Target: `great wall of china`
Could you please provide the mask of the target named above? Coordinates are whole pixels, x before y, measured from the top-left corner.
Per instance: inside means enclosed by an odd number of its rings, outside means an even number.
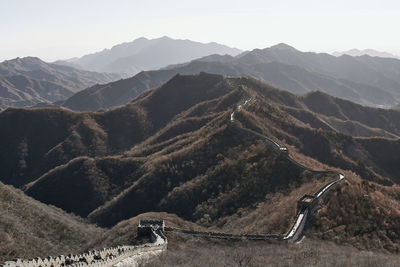
[[[261,138],[267,141],[271,148],[278,153],[283,156],[294,164],[305,170],[316,173],[334,174],[337,178],[321,187],[314,195],[306,195],[299,199],[297,207],[298,211],[293,224],[288,233],[282,236],[278,237],[278,240],[284,240],[290,242],[294,242],[300,238],[303,232],[303,230],[309,218],[315,211],[321,207],[326,200],[329,194],[344,182],[344,175],[335,171],[328,170],[326,171],[317,171],[310,168],[299,163],[290,156],[287,147],[282,146],[270,138],[252,130],[245,128],[239,127],[235,119],[235,113],[246,106],[252,101],[252,97],[242,88],[242,90],[249,98],[242,104],[233,109],[230,118],[231,126],[241,131]],[[264,238],[268,240],[268,237]],[[275,236],[273,239],[276,240]]]
[[[151,243],[147,243],[142,245],[127,245],[110,248],[104,248],[100,250],[93,250],[77,255],[61,255],[56,257],[38,258],[26,260],[17,259],[5,262],[2,266],[7,267],[60,267],[64,266],[77,267],[85,266],[98,267],[109,267],[114,266],[118,267],[133,266],[137,266],[141,263],[146,262],[159,255],[167,249],[167,239],[163,232],[164,230],[164,222],[143,220],[139,222],[138,231],[138,236],[142,236],[145,235],[150,237]]]
[[[204,237],[223,239],[252,240],[260,240],[281,242],[279,241],[293,242],[297,241],[302,235],[304,229],[311,215],[322,206],[330,192],[334,190],[344,182],[344,175],[334,171],[315,171],[299,163],[290,157],[288,149],[266,136],[249,129],[239,127],[235,119],[235,113],[249,104],[253,99],[249,96],[249,98],[242,104],[233,109],[232,113],[230,115],[230,126],[238,130],[261,138],[267,141],[271,148],[278,153],[283,156],[296,165],[306,170],[318,173],[335,174],[337,178],[323,186],[313,195],[306,195],[299,199],[297,209],[298,210],[293,224],[287,233],[283,235],[266,234],[262,235],[252,235],[244,234],[240,235],[227,233],[217,232],[194,231],[179,229],[166,226],[165,231],[178,232],[195,236]]]
[[[167,238],[163,232],[175,232],[200,237],[235,240],[261,240],[273,242],[294,242],[299,240],[310,217],[314,212],[322,206],[330,193],[343,183],[344,179],[344,175],[334,171],[315,171],[297,162],[290,156],[286,147],[280,145],[268,137],[252,130],[239,127],[235,119],[235,113],[249,104],[252,100],[251,96],[244,104],[240,105],[233,109],[230,118],[230,126],[240,131],[263,138],[271,147],[275,151],[303,169],[313,172],[335,174],[338,178],[321,187],[314,195],[305,195],[298,200],[297,213],[294,222],[288,232],[283,235],[278,235],[266,234],[262,235],[234,234],[218,232],[195,231],[169,227],[165,227],[163,221],[140,221],[138,228],[138,235],[150,235],[151,243],[133,246],[127,245],[90,251],[79,255],[73,255],[53,257],[48,257],[44,259],[38,258],[27,260],[17,259],[5,262],[2,266],[7,267],[54,267],[69,266],[73,267],[84,266],[115,266],[119,267],[130,266],[137,266],[141,263],[148,261],[164,252],[167,248]]]

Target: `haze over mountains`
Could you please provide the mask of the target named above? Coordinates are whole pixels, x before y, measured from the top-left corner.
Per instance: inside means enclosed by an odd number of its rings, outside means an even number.
[[[93,71],[101,72],[122,73],[131,76],[143,70],[149,70],[158,69],[172,64],[183,63],[198,58],[213,54],[230,55],[235,56],[243,52],[238,49],[215,43],[201,43],[188,40],[177,40],[167,37],[163,37],[155,39],[147,39],[143,37],[130,42],[123,43],[93,54],[86,55],[80,58],[76,58],[65,61],[58,61],[54,63],[67,65]]]
[[[286,44],[280,44],[264,49],[257,49],[240,53],[240,50],[213,43],[204,44],[187,40],[176,40],[166,37],[151,40],[140,38],[132,42],[115,46],[111,49],[85,56],[81,58],[55,64],[45,63],[35,58],[16,59],[2,63],[0,105],[1,109],[9,106],[26,107],[35,105],[40,106],[49,106],[53,102],[74,110],[92,110],[107,109],[127,103],[145,90],[161,85],[176,74],[196,74],[203,71],[211,73],[235,76],[248,75],[279,88],[287,90],[298,95],[313,91],[322,91],[334,96],[365,105],[381,107],[394,107],[400,103],[400,80],[398,70],[400,60],[392,58],[372,57],[367,55],[361,56],[351,56],[345,55],[337,57],[321,53],[302,52]],[[84,68],[100,71],[118,72],[127,65],[130,69],[134,65],[141,65],[140,69],[154,69],[139,73],[133,77],[109,83],[122,75],[94,73],[82,70]],[[67,64],[81,69],[77,69],[58,64]]]
[[[0,108],[5,108],[11,106],[17,107],[44,106],[51,106],[53,102],[62,101],[79,91],[95,84],[105,84],[125,76],[137,73],[142,70],[157,69],[171,64],[182,63],[197,58],[213,54],[226,54],[235,55],[240,54],[240,50],[215,43],[205,44],[188,40],[176,40],[166,37],[149,40],[145,38],[140,38],[132,42],[117,45],[110,49],[67,61],[58,61],[54,63],[46,63],[37,58],[31,57],[21,58],[5,61],[0,64]]]
[[[386,52],[377,51],[372,49],[366,49],[362,50],[356,49],[351,49],[351,50],[340,52],[335,52],[331,54],[338,57],[344,55],[355,56],[359,56],[368,55],[372,57],[378,57],[391,58],[395,58],[399,59],[400,57],[396,55]]]
[[[9,106],[20,107],[25,107],[34,105],[40,103],[50,103],[63,100],[71,96],[75,93],[89,86],[99,83],[105,83],[113,81],[121,76],[114,74],[110,74],[98,73],[80,70],[69,67],[46,63],[37,58],[30,57],[18,58],[0,63],[0,108],[5,108]]]
[[[95,86],[82,91],[68,99],[62,106],[75,110],[91,110],[106,109],[126,103],[145,90],[160,85],[178,73],[185,74],[196,74],[203,71],[211,73],[234,76],[248,75],[279,88],[287,90],[298,95],[302,95],[312,91],[322,91],[334,96],[365,105],[384,107],[392,107],[400,102],[400,78],[399,74],[400,60],[395,59],[364,56],[359,57],[343,56],[337,57],[321,53],[302,52],[285,44],[279,44],[269,48],[252,50],[234,57],[227,55],[210,55],[187,63],[175,65],[159,70],[142,72],[131,78],[104,85]]]

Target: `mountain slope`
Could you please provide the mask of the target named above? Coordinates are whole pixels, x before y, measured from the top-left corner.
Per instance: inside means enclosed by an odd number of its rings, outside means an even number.
[[[107,109],[127,103],[133,99],[144,91],[158,86],[170,79],[177,72],[169,71],[150,71],[146,72],[142,72],[129,79],[124,79],[107,84],[93,86],[75,94],[66,100],[63,104],[63,106],[73,110],[81,111],[88,110],[92,110]]]
[[[9,106],[20,107],[32,106],[38,103],[46,103],[59,101],[64,99],[73,95],[73,92],[69,89],[61,85],[55,83],[33,79],[23,75],[13,75],[15,76],[1,77],[0,75],[0,107],[5,108]]]
[[[400,248],[398,241],[400,237],[399,233],[397,229],[400,222],[400,207],[399,198],[400,188],[398,185],[390,187],[386,187],[360,179],[351,179],[342,189],[335,192],[331,197],[326,206],[321,209],[315,217],[315,223],[312,229],[313,236],[318,238],[332,240],[341,244],[349,244],[364,249],[384,249],[393,252],[398,253]],[[383,247],[381,240],[385,240]]]
[[[390,121],[400,121],[400,112],[365,107],[321,93],[314,93],[301,97],[277,89],[250,78],[235,78],[203,73],[199,75],[177,75],[162,86],[146,91],[129,104],[109,111],[78,113],[60,109],[9,109],[0,113],[0,126],[8,131],[1,132],[0,164],[7,167],[0,170],[2,180],[19,186],[29,195],[45,203],[52,204],[85,217],[101,225],[111,226],[131,217],[150,211],[162,211],[176,214],[185,219],[207,227],[241,233],[283,233],[287,231],[296,213],[297,199],[305,194],[312,194],[333,177],[309,170],[294,163],[272,149],[264,137],[241,129],[245,128],[269,137],[288,147],[292,158],[312,169],[335,169],[345,174],[350,179],[345,192],[355,197],[352,203],[344,203],[343,211],[350,219],[339,222],[346,227],[352,225],[358,215],[352,211],[353,202],[362,201],[357,195],[362,193],[358,185],[367,182],[384,190],[392,190],[394,195],[398,194],[398,173],[399,125]],[[382,248],[390,243],[392,252],[397,247],[392,245],[399,236],[383,230],[397,227],[398,215],[395,210],[396,204],[389,207],[390,212],[385,213],[386,220],[393,221],[393,226],[377,225],[376,229],[382,232],[373,248]],[[343,240],[350,243],[358,242],[367,248],[368,236],[361,235],[354,239],[344,234]],[[250,102],[235,113],[235,124],[230,122],[232,109],[252,98]],[[383,196],[385,201],[399,201],[394,197],[390,199]],[[371,208],[381,206],[372,202]],[[326,229],[316,228],[317,233]],[[365,121],[364,112],[370,119]]]
[[[168,65],[186,62],[197,58],[213,54],[222,54],[237,55],[242,51],[215,43],[209,43],[205,44],[188,40],[177,40],[165,37],[154,39],[147,39],[142,37],[131,42],[120,44],[108,49],[92,54],[86,55],[77,59],[72,59],[65,63],[62,61],[56,61],[57,64],[77,65],[84,69],[94,71],[102,72],[125,73],[129,75],[133,75],[143,70],[148,70],[157,69]]]
[[[50,103],[66,99],[75,93],[96,83],[107,83],[120,77],[114,74],[106,74],[90,72],[76,69],[69,67],[46,63],[37,58],[29,57],[5,61],[0,64],[0,108],[4,108],[10,106],[15,106],[20,107],[31,106],[38,103]]]
[[[92,240],[93,236],[97,236],[102,234],[104,230],[96,227],[85,222],[80,218],[67,214],[63,211],[57,208],[45,205],[27,196],[21,191],[0,182],[0,262],[19,257],[20,258],[46,257],[50,255],[69,254],[69,253],[78,252]]]
[[[210,80],[210,88],[214,87],[213,83],[219,81],[220,86],[227,86],[223,94],[229,93],[230,88],[225,81],[207,77],[219,77],[202,74],[187,85],[183,85],[186,78],[177,76],[161,88],[147,92],[130,104],[107,112],[93,113],[77,113],[61,110],[41,109],[30,111],[9,109],[0,113],[0,122],[3,127],[2,140],[9,140],[4,146],[7,154],[0,155],[2,161],[13,167],[2,171],[8,182],[20,186],[43,174],[48,170],[79,156],[103,156],[118,153],[124,151],[154,135],[168,125],[174,117],[199,101],[205,101],[199,96],[194,97],[193,92],[184,97],[185,91],[174,92],[174,86],[181,88],[196,88],[195,83],[209,84],[205,81]],[[399,125],[393,122],[398,121],[398,112],[390,110],[367,108],[320,93],[312,93],[291,103],[285,103],[280,109],[302,125],[307,124],[314,127],[337,132],[358,137],[366,137],[397,138],[399,134]],[[182,123],[187,127],[208,121],[214,117],[205,116],[204,120],[185,119]],[[25,121],[37,121],[37,125],[27,127]],[[295,97],[289,94],[276,99],[291,99]],[[181,106],[178,110],[168,110],[175,105]],[[19,164],[13,163],[15,159],[22,160]],[[33,149],[38,144],[42,144],[40,149]],[[365,145],[360,139],[357,144]],[[22,119],[21,124],[13,123]],[[48,131],[52,131],[45,134],[40,131]],[[181,101],[187,102],[183,107]]]
[[[17,258],[22,259],[31,259],[39,257],[43,259],[49,256],[55,257],[59,255],[80,254],[87,250],[98,249],[133,244],[137,235],[137,226],[140,219],[152,218],[157,219],[161,218],[170,226],[190,228],[199,228],[199,226],[181,219],[175,215],[164,213],[149,213],[121,222],[111,229],[100,228],[75,215],[65,213],[64,211],[56,207],[44,204],[27,196],[21,191],[11,186],[5,185],[0,182],[0,263]]]

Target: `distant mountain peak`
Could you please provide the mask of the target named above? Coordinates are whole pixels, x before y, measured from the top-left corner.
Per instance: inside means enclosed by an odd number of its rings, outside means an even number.
[[[140,37],[134,40],[135,41],[145,41],[149,40],[145,37]]]
[[[173,40],[173,39],[167,36],[163,36],[157,39],[164,40]]]
[[[43,62],[42,60],[37,57],[28,56],[26,57],[21,57],[23,58],[19,57],[12,59],[3,61],[5,62],[9,62],[12,63],[10,62],[25,63],[30,63],[35,62],[35,63],[39,62]]]
[[[270,47],[270,49],[277,50],[285,50],[298,51],[297,49],[291,46],[284,43],[280,43],[276,45]]]
[[[195,41],[179,39],[174,39],[167,36],[151,39],[147,39],[143,37],[134,40],[134,41],[118,44],[109,49],[87,55],[67,62],[57,60],[57,64],[62,65],[73,66],[77,68],[93,71],[115,73],[122,73],[128,75],[133,75],[143,70],[159,69],[171,65],[184,63],[195,59],[214,54],[218,54],[223,55],[227,54],[235,56],[241,53],[241,50],[224,45],[215,43],[203,43]]]

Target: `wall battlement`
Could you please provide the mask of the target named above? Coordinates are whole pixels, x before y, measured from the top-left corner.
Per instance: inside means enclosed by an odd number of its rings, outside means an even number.
[[[66,256],[62,255],[55,257],[38,258],[26,260],[16,259],[6,262],[0,266],[7,267],[62,267],[69,266],[73,267],[84,266],[100,267],[107,266],[125,266],[119,263],[129,260],[129,258],[134,258],[135,261],[140,260],[138,256],[147,256],[144,254],[158,255],[167,249],[167,241],[166,237],[163,233],[164,225],[164,221],[157,221],[157,224],[142,224],[143,228],[147,228],[149,231],[141,234],[146,234],[150,236],[152,243],[148,243],[141,245],[127,245],[108,248],[104,248],[100,250],[92,250],[81,254],[75,255],[70,254]],[[132,261],[128,261],[132,264]]]

